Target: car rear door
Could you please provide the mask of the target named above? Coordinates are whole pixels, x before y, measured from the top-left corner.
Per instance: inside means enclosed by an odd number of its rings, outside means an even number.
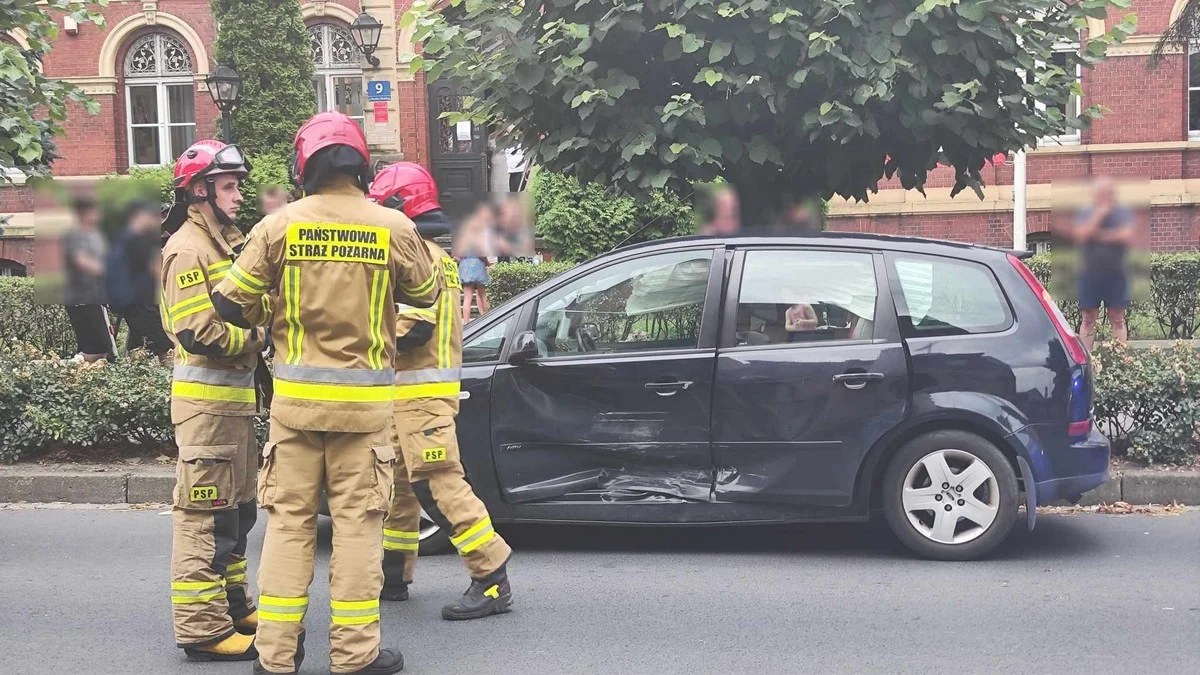
[[[722,501],[767,502],[843,507],[851,502],[860,465],[875,442],[903,420],[907,410],[909,385],[905,350],[899,336],[883,256],[866,250],[789,246],[739,250],[734,257],[725,303],[714,388],[713,452],[716,469],[715,495]]]
[[[584,508],[571,517],[611,519],[611,512],[586,508],[587,504],[614,505],[708,502],[712,487],[712,459],[710,441],[711,403],[720,290],[725,263],[723,248],[705,243],[690,249],[648,253],[589,270],[531,301],[524,322],[536,334],[540,355],[524,363],[500,365],[495,371],[491,395],[494,462],[503,499],[511,503],[531,505],[568,502]]]

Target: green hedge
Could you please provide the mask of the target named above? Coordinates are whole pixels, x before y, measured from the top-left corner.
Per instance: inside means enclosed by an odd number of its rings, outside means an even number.
[[[76,340],[63,306],[36,304],[34,296],[35,280],[29,277],[0,277],[0,344],[20,341],[31,344],[41,351],[67,358],[76,353]]]
[[[1200,253],[1196,252],[1153,254],[1135,262],[1148,266],[1148,273],[1135,273],[1131,293],[1133,299],[1127,318],[1131,339],[1194,339],[1200,331]],[[1038,255],[1026,261],[1031,270],[1051,292],[1060,308],[1073,326],[1079,327],[1080,313],[1078,305],[1074,300],[1074,289],[1069,280],[1074,278],[1070,256],[1055,257],[1053,264],[1049,255]]]
[[[516,263],[498,263],[489,269],[490,282],[488,288],[489,301],[493,305],[498,305],[526,290],[533,287],[550,278],[575,267],[571,262],[551,261],[540,264]]]
[[[614,195],[599,184],[591,183],[581,186],[574,177],[539,171],[530,183],[537,234],[546,241],[556,258],[580,262],[607,252],[632,235],[627,244],[694,233],[695,227],[691,207],[669,192],[656,192],[649,199],[639,200],[631,197]]]
[[[1099,343],[1092,354],[1096,364],[1096,384],[1095,415],[1098,426],[1113,442],[1114,453],[1151,464],[1185,464],[1197,458],[1197,430],[1200,426],[1200,360],[1194,348],[1185,343],[1178,343],[1171,349],[1132,350],[1117,343]]]

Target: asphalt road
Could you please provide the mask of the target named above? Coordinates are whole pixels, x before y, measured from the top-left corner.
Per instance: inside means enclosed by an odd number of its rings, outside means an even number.
[[[411,673],[921,673],[1165,674],[1200,673],[1200,510],[1172,516],[1044,515],[1033,535],[1016,534],[997,559],[973,563],[932,563],[908,558],[881,530],[865,526],[637,530],[566,527],[508,528],[504,533],[518,551],[510,567],[516,602],[514,613],[477,622],[451,623],[440,620],[439,607],[466,589],[466,576],[455,556],[423,559],[410,602],[384,604],[384,641],[402,647]],[[168,599],[169,518],[150,511],[0,510],[0,672],[7,674],[248,674],[249,664],[189,664],[173,646]],[[310,612],[305,673],[327,673],[327,568],[330,528],[325,520]],[[262,521],[250,549],[261,546]]]

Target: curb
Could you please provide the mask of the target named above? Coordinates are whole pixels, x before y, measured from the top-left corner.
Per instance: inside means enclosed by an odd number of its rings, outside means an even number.
[[[121,467],[98,467],[90,470],[18,465],[0,467],[0,503],[51,503],[60,502],[80,504],[117,504],[166,503],[172,500],[175,478],[173,467],[128,469]]]
[[[120,504],[163,503],[172,502],[175,479],[174,467],[97,467],[93,469],[61,468],[36,465],[0,466],[0,503],[37,503]],[[1200,470],[1178,471],[1163,471],[1134,469],[1113,475],[1105,484],[1083,495],[1079,505],[1090,506],[1121,501],[1133,504],[1171,504],[1200,505]],[[1067,501],[1058,501],[1047,506],[1068,505]]]

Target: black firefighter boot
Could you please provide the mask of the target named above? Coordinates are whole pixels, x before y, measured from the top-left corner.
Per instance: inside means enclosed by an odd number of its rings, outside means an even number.
[[[381,592],[380,599],[386,601],[405,601],[409,599],[409,594],[408,587],[410,582],[400,581],[390,581],[386,580]]]
[[[395,649],[380,649],[378,656],[371,664],[364,668],[354,672],[350,675],[391,675],[399,672],[403,670],[404,660],[400,651]],[[331,671],[331,675],[340,675],[335,674]]]
[[[469,620],[483,618],[490,615],[511,612],[512,597],[510,585],[506,573],[506,564],[485,578],[472,581],[471,585],[461,598],[443,608],[442,614],[444,620]]]

